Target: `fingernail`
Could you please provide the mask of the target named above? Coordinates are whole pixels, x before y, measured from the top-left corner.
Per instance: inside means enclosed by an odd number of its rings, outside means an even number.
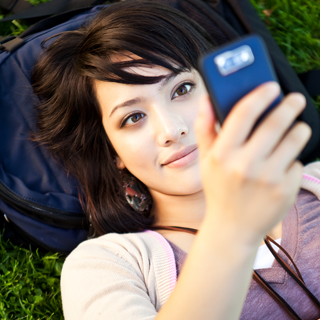
[[[267,85],[267,89],[269,92],[269,93],[273,95],[280,94],[280,85],[276,82],[272,81],[274,82],[269,82]]]
[[[296,93],[292,93],[292,94],[297,102],[302,105],[305,105],[306,103],[306,99],[304,95],[298,92],[294,92]]]

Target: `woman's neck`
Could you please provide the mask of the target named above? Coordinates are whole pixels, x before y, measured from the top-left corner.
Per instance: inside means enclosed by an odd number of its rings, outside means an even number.
[[[169,226],[174,226],[191,228],[199,230],[205,214],[205,200],[203,192],[196,193],[196,194],[180,196],[168,195],[150,190],[153,200],[152,214],[156,216],[154,225]],[[187,252],[191,246],[194,236],[186,233],[174,231],[162,230],[156,230],[161,234]],[[282,237],[282,220],[271,230],[267,233],[272,239],[277,239]],[[264,244],[263,239],[260,245]]]
[[[150,190],[153,200],[152,214],[156,217],[154,225],[175,226],[187,227],[197,229],[199,229],[204,217],[205,213],[205,200],[204,195],[202,191],[194,194],[188,195],[178,196],[165,194]]]

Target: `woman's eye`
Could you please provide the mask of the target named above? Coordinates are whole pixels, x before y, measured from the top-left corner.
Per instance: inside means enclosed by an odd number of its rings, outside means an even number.
[[[128,117],[122,122],[121,127],[123,127],[125,125],[130,125],[135,123],[141,120],[141,119],[145,117],[146,116],[142,113],[137,113],[133,114]]]
[[[179,87],[175,92],[173,96],[173,98],[177,97],[178,96],[182,96],[190,92],[191,90],[195,85],[196,84],[190,83],[185,83],[180,86]]]

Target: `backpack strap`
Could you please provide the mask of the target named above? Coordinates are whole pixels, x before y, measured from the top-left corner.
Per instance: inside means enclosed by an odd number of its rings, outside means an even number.
[[[304,73],[302,73],[298,74],[299,78],[306,88],[308,92],[311,97],[320,96],[320,70],[316,69],[314,70],[310,70]]]
[[[54,15],[54,16],[43,19],[31,26],[26,30],[20,34],[19,38],[25,38],[33,34],[46,30],[55,26],[63,23],[67,21],[76,15],[80,14],[88,10],[93,7],[84,7],[86,8],[81,8]]]
[[[82,8],[86,8],[97,5],[102,4],[105,0],[52,0],[45,3],[42,3],[34,7],[31,7],[26,10],[17,13],[9,16],[0,20],[0,22],[16,20],[21,19],[29,19],[40,18],[52,15]],[[27,1],[21,0],[25,3]]]
[[[0,8],[2,8],[9,12],[17,13],[32,7],[32,6],[28,1],[22,0],[0,0]]]
[[[19,37],[16,37],[11,36],[7,37],[1,37],[0,40],[0,50],[4,50],[9,52],[13,52],[23,45],[24,44],[24,40]]]
[[[170,6],[182,12],[195,21],[206,30],[217,45],[223,44],[231,40],[235,39],[239,37],[239,33],[223,18],[220,14],[218,9],[221,7],[217,5],[216,1],[210,0],[205,1],[193,0],[161,0],[161,2]]]
[[[0,37],[0,51],[3,50],[13,53],[15,51],[25,43],[25,38],[31,35],[51,28],[67,21],[76,15],[86,11],[90,9],[90,8],[83,8],[77,9],[56,15],[52,17],[49,17],[38,22],[31,26],[26,30],[18,36],[12,36]]]

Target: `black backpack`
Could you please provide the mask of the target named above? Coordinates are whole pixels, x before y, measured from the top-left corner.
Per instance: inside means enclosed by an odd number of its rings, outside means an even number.
[[[46,149],[32,142],[29,137],[31,131],[36,130],[36,115],[34,111],[34,104],[38,99],[33,95],[30,80],[30,72],[41,49],[40,45],[43,40],[59,32],[76,29],[86,20],[91,18],[98,12],[100,7],[84,8],[79,7],[98,3],[99,1],[74,1],[51,0],[51,1],[18,13],[3,20],[16,19],[33,19],[70,9],[75,9],[37,22],[18,37],[5,37],[0,40],[0,135],[2,144],[0,148],[0,209],[6,237],[19,244],[31,245],[47,250],[51,250],[67,254],[88,237],[89,225],[78,198],[77,181],[53,160]],[[320,143],[319,124],[319,115],[306,89],[252,6],[249,0],[202,1],[198,0],[161,0],[161,2],[176,8],[189,16],[205,28],[218,45],[228,42],[248,33],[259,33],[267,44],[280,84],[284,93],[295,91],[303,93],[307,99],[307,106],[299,118],[309,124],[313,131],[312,137],[301,155],[301,162],[306,163],[318,156]],[[318,80],[318,84],[310,88],[312,94],[318,94],[320,85]],[[304,79],[310,82],[310,74],[304,74]],[[319,77],[319,73],[315,72],[312,77]]]

